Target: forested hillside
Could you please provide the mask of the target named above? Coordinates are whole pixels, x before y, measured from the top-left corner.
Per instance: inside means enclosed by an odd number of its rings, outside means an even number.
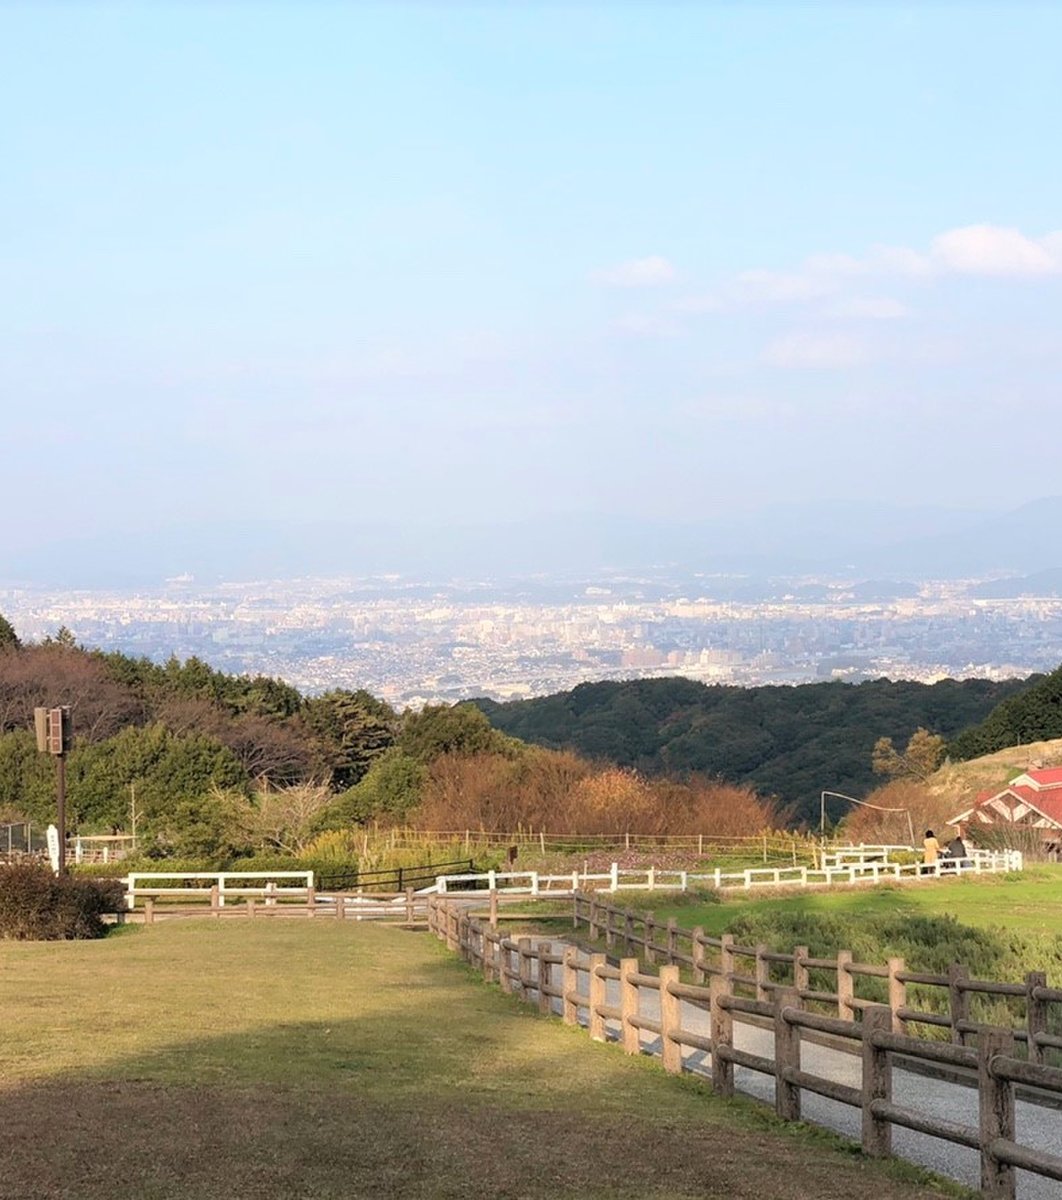
[[[979,723],[959,734],[948,747],[949,755],[956,760],[965,760],[994,752],[1012,746],[1024,745],[1033,742],[1062,738],[1062,666],[1048,675],[1031,680],[1030,686],[1004,699]]]
[[[571,691],[540,698],[501,704],[486,700],[476,701],[496,729],[541,746],[563,748],[652,774],[707,773],[779,798],[804,819],[816,818],[821,790],[831,789],[860,797],[881,781],[871,770],[873,743],[883,735],[904,743],[919,726],[949,738],[984,719],[1000,702],[1030,686],[1028,681],[947,680],[931,685],[880,680],[854,685],[838,682],[751,688],[705,685],[676,677],[672,679],[582,684]]]

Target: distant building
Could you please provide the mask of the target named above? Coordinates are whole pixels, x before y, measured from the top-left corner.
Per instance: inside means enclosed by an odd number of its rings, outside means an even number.
[[[1057,858],[1062,846],[1062,768],[1031,769],[1018,776],[1002,789],[996,792],[988,791],[979,794],[973,806],[950,819],[948,824],[975,827],[979,825],[1014,826],[1039,831],[1048,851]]]

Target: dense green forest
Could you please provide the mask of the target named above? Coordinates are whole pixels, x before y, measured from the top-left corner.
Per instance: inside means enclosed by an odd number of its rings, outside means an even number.
[[[1028,687],[1002,700],[983,720],[960,733],[949,745],[948,752],[953,759],[965,760],[994,752],[1012,746],[1043,740],[1062,738],[1062,666],[1048,675],[1031,680]]]
[[[640,681],[589,683],[552,696],[499,704],[485,699],[476,702],[496,729],[531,743],[609,761],[650,774],[704,773],[749,786],[791,805],[797,818],[815,819],[823,788],[860,797],[877,784],[871,761],[875,741],[882,736],[904,744],[919,726],[950,739],[988,716],[1000,703],[1029,687],[1028,681],[946,680],[932,685],[878,680],[855,685],[838,682],[760,687],[710,686],[679,678]]]

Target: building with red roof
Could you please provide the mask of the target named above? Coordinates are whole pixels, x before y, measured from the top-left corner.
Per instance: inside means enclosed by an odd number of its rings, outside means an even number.
[[[1062,767],[1045,769],[1029,769],[1015,778],[1001,790],[983,792],[978,795],[973,806],[950,819],[948,824],[958,826],[1012,826],[1038,830],[1048,850],[1057,857],[1062,839]]]

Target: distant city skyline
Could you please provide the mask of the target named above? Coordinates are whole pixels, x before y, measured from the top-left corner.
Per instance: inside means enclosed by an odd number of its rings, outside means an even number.
[[[1042,450],[1061,441],[1062,178],[1053,153],[1062,101],[1062,8],[1036,5],[351,4],[15,3],[0,5],[0,156],[0,397],[3,403],[0,570],[34,552],[151,537],[154,530],[233,529],[252,521],[459,528],[587,516],[694,523],[773,506],[852,500],[941,509],[999,511],[1050,493]]]

